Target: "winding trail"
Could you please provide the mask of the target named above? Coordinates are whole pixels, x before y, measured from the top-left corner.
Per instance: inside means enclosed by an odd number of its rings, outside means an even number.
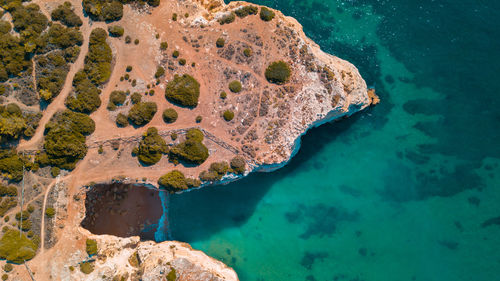
[[[43,138],[43,133],[46,125],[57,111],[66,109],[65,101],[72,90],[72,82],[75,75],[78,71],[83,68],[86,54],[87,56],[89,39],[91,31],[91,28],[89,24],[88,18],[84,18],[84,24],[81,26],[80,30],[83,36],[83,42],[77,59],[70,67],[70,69],[66,77],[63,88],[59,94],[47,107],[43,112],[43,115],[33,137],[26,141],[22,139],[18,146],[17,150],[37,149]]]

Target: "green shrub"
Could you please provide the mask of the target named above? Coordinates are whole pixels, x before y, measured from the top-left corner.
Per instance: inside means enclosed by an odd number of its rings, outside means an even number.
[[[25,232],[30,230],[32,226],[31,220],[27,219],[20,222],[20,229]]]
[[[0,258],[5,259],[10,262],[20,264],[24,262],[32,259],[35,255],[38,248],[35,243],[17,230],[9,229],[4,234],[0,240]]]
[[[167,281],[175,281],[177,280],[177,276],[175,268],[171,268],[170,272],[166,275]]]
[[[9,278],[8,274],[3,274],[1,278],[2,278],[3,281],[8,280],[8,276]]]
[[[47,207],[49,208],[46,208],[45,213],[45,215],[49,218],[53,218],[55,215],[55,209],[51,207]]]
[[[181,65],[185,65],[186,63],[186,59],[182,58],[179,59],[179,64]]]
[[[186,182],[186,179],[183,173],[177,170],[173,170],[159,178],[158,183],[161,187],[171,191],[175,191],[184,190],[188,189],[188,186]]]
[[[89,50],[87,55],[85,59],[85,65],[84,70],[90,80],[96,85],[100,85],[107,81],[111,74],[111,70],[112,52],[110,47],[106,42],[107,34],[105,30],[101,28],[97,28],[91,31],[89,46]]]
[[[224,38],[221,37],[217,39],[216,41],[216,45],[219,49],[220,48],[224,47],[225,43],[225,42]]]
[[[139,258],[138,253],[137,251],[133,253],[129,256],[128,261],[131,266],[135,267],[139,267],[140,263],[140,259]]]
[[[69,27],[81,26],[83,23],[81,19],[74,12],[72,6],[70,2],[64,2],[64,4],[63,5],[59,5],[57,9],[53,10],[51,14],[51,17],[53,21],[60,21],[64,24]]]
[[[181,76],[175,75],[173,80],[169,81],[166,86],[165,95],[167,100],[177,105],[182,106],[193,108],[197,106],[200,92],[200,85],[197,80],[188,74],[185,74]]]
[[[166,42],[161,42],[160,45],[160,49],[162,50],[166,50],[168,47],[168,43]]]
[[[165,69],[163,67],[159,66],[158,66],[155,74],[155,78],[159,78],[165,74]]]
[[[117,126],[120,127],[125,127],[129,124],[127,116],[121,113],[120,112],[117,116],[116,121]]]
[[[3,268],[5,272],[9,272],[13,270],[13,268],[12,264],[8,263],[6,263]]]
[[[135,45],[138,45],[140,43],[139,39],[135,39],[134,42]]]
[[[133,66],[128,65],[126,68],[126,72],[131,72],[133,68],[131,67]]]
[[[76,93],[76,97],[72,96],[69,96],[66,101],[66,106],[70,109],[77,112],[89,114],[93,112],[99,108],[101,104],[101,100],[97,89],[97,91],[93,89],[89,91],[83,91]]]
[[[133,105],[128,114],[128,120],[133,124],[137,126],[142,126],[150,122],[156,113],[157,111],[157,107],[156,103],[152,102],[140,102]]]
[[[235,80],[229,83],[229,88],[231,91],[232,92],[237,93],[241,91],[242,90],[242,86],[240,82],[241,81]]]
[[[177,120],[178,116],[178,114],[176,110],[172,108],[167,108],[169,109],[164,110],[163,115],[163,119],[165,123],[173,123]]]
[[[278,84],[280,85],[286,83],[289,79],[291,75],[291,71],[289,66],[286,62],[282,61],[275,61],[268,66],[265,72],[265,76],[268,81],[272,83]]]
[[[163,138],[158,134],[158,130],[154,127],[150,127],[144,135],[138,147],[137,153],[136,153],[139,160],[142,164],[149,165],[153,165],[160,161],[163,153],[164,154],[168,153],[168,148]]]
[[[227,97],[227,93],[224,91],[220,93],[220,98],[222,99],[226,99]]]
[[[232,12],[228,14],[221,17],[218,21],[220,24],[221,25],[233,23],[236,17],[234,12]]]
[[[230,165],[233,173],[234,172],[236,174],[242,174],[245,172],[246,168],[246,163],[243,157],[239,156],[236,156],[230,161]]]
[[[79,50],[79,46],[73,46],[78,49],[71,48],[67,48],[66,51],[55,50],[45,55],[39,55],[35,57],[36,68],[37,72],[37,88],[41,98],[48,103],[59,94],[64,84],[69,68],[68,62],[74,60],[74,56],[78,56]]]
[[[251,5],[249,5],[235,10],[235,13],[238,17],[243,18],[249,15],[256,15],[258,12],[258,7]]]
[[[226,110],[225,112],[224,110],[223,117],[225,120],[225,121],[229,122],[230,121],[234,118],[234,112],[229,110]]]
[[[203,118],[201,115],[197,115],[199,116],[196,116],[195,121],[197,123],[201,123]]]
[[[142,98],[142,96],[138,93],[136,92],[131,95],[131,100],[132,104],[136,104],[140,102],[141,102]]]
[[[130,44],[131,42],[131,37],[127,35],[125,38],[125,42],[126,44]]]
[[[96,255],[98,251],[97,242],[96,240],[92,239],[86,239],[86,251],[89,256],[91,256]]]
[[[0,20],[0,34],[6,34],[10,32],[12,28],[11,24],[8,21]]]
[[[53,178],[54,176],[54,178],[57,177],[60,173],[60,168],[58,167],[52,167],[50,171]]]
[[[109,98],[108,108],[109,110],[113,110],[118,106],[122,105],[125,102],[126,98],[126,93],[122,91],[112,91]]]
[[[172,54],[173,57],[176,58],[180,55],[179,51],[178,50],[174,50]]]
[[[116,25],[112,26],[109,26],[108,29],[109,35],[113,37],[122,37],[124,34],[124,28],[120,26]]]
[[[173,13],[172,18],[173,21],[177,21],[177,17],[178,17],[177,13]]]
[[[81,263],[80,264],[80,271],[83,273],[88,275],[94,271],[94,262],[83,262]]]
[[[13,197],[6,197],[1,200],[0,207],[0,216],[2,216],[6,214],[9,210],[17,206],[17,199]]]
[[[270,21],[275,17],[275,13],[271,10],[270,9],[265,7],[261,7],[260,14],[260,18],[264,21]]]
[[[6,197],[4,196],[13,197],[17,196],[17,190],[16,186],[12,185],[8,186],[2,185],[0,185],[0,197]]]
[[[209,171],[205,171],[201,172],[199,176],[202,181],[214,182],[219,180],[228,172],[229,168],[227,162],[223,161],[219,162],[215,162],[211,164],[208,170]]]
[[[113,0],[83,0],[82,4],[85,11],[90,17],[92,19],[96,21],[113,21],[120,20],[123,15],[123,5],[119,1]]]
[[[243,54],[247,57],[251,57],[253,53],[251,49],[247,48],[245,50],[244,48]]]
[[[183,161],[190,164],[196,164],[198,165],[204,162],[209,156],[208,149],[203,145],[202,141],[204,137],[202,132],[197,129],[189,129],[186,135],[186,141],[182,142],[175,146],[170,150],[169,157],[172,162],[177,163],[180,161]]]
[[[0,170],[5,178],[12,181],[18,182],[22,180],[23,176],[23,166],[29,169],[31,166],[31,162],[29,162],[28,158],[22,157],[21,155],[17,154],[15,150],[11,149],[0,149]]]
[[[172,134],[171,132],[171,136],[170,134],[172,141],[175,141],[176,140],[178,136],[177,133],[173,132]]]

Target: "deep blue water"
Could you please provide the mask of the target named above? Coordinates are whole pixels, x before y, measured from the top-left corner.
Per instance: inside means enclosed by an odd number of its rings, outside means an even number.
[[[309,132],[302,140],[303,145],[297,156],[285,168],[269,174],[259,173],[227,186],[211,187],[170,197],[169,220],[173,239],[184,241],[233,267],[242,280],[363,280],[368,281],[441,280],[466,280],[483,281],[500,280],[500,125],[500,95],[496,89],[500,68],[500,2],[469,0],[319,1],[255,1],[277,9],[298,19],[307,34],[325,50],[355,64],[369,85],[376,88],[383,103],[345,121],[324,125]]]

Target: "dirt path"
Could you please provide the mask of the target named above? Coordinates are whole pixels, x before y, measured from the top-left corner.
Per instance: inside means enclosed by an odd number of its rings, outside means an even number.
[[[84,38],[78,58],[70,67],[70,69],[66,77],[64,85],[60,93],[43,112],[43,115],[35,132],[32,138],[26,141],[22,139],[18,146],[17,150],[37,149],[43,138],[43,133],[46,125],[54,114],[58,111],[66,109],[65,101],[72,90],[72,82],[75,75],[83,66],[85,57],[88,51],[88,46],[91,29],[88,18],[83,18],[83,24],[80,29]]]

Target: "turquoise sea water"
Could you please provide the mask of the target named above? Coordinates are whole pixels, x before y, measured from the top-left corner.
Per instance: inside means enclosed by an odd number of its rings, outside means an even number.
[[[298,19],[303,24],[305,32],[326,51],[353,62],[370,85],[376,88],[382,103],[345,121],[323,125],[304,136],[300,152],[286,167],[272,173],[257,173],[228,186],[210,187],[170,197],[169,218],[172,238],[186,242],[233,267],[242,281],[267,280],[348,280],[355,281],[456,280],[491,281],[500,279],[500,98],[497,88],[500,62],[500,1],[451,0],[335,1],[263,0],[255,3],[270,6]]]

